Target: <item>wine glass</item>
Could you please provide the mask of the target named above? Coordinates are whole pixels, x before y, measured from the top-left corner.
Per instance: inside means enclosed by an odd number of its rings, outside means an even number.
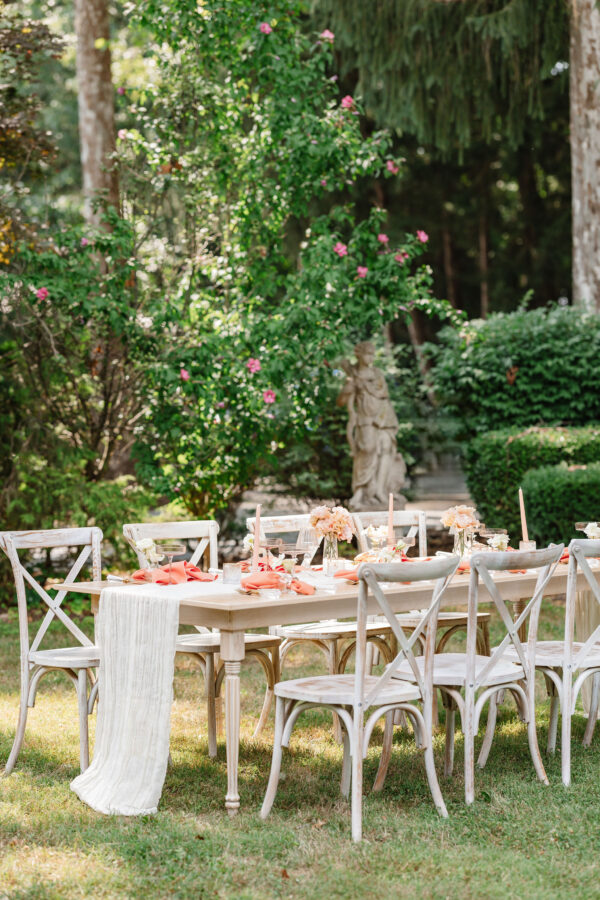
[[[281,576],[286,588],[288,590],[293,578],[294,570],[297,562],[298,552],[296,543],[285,543],[282,541],[278,543],[278,549],[279,555],[282,559],[281,563],[285,573]]]
[[[303,560],[301,566],[302,569],[309,569],[312,561],[319,547],[321,539],[316,529],[309,527],[304,527],[300,529],[296,545],[296,549],[303,554]]]
[[[173,557],[185,554],[187,548],[185,542],[174,540],[165,540],[163,541],[157,542],[159,548],[167,558],[169,563],[169,568],[168,572],[169,580],[171,584],[172,566]]]

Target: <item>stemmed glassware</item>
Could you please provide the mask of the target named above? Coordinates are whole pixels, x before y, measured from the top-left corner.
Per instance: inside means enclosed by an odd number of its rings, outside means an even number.
[[[291,584],[298,556],[298,549],[296,543],[285,543],[281,540],[277,545],[279,556],[285,573],[281,576],[287,590]]]
[[[309,527],[304,527],[300,529],[295,547],[298,552],[303,554],[303,560],[301,566],[302,569],[309,569],[311,564],[320,544],[321,539],[316,529]]]
[[[185,543],[181,541],[171,540],[164,540],[156,543],[162,553],[167,557],[169,564],[169,568],[168,572],[169,578],[169,583],[171,583],[172,567],[173,557],[185,554],[187,548]]]

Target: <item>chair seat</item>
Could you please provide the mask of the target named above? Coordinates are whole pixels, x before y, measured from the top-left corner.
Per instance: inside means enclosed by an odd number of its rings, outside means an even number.
[[[274,633],[288,640],[301,641],[330,640],[341,639],[355,636],[357,627],[356,622],[340,622],[333,620],[329,622],[319,622],[288,626],[277,626],[272,629]],[[392,631],[386,619],[386,624],[375,623],[367,625],[367,636],[389,635]]]
[[[29,659],[34,664],[47,667],[79,669],[83,668],[98,667],[100,663],[100,649],[96,646],[76,646],[72,647],[43,650],[30,652]]]
[[[435,685],[455,686],[464,687],[466,680],[466,653],[445,653],[435,654],[433,681]],[[513,682],[524,679],[524,672],[521,666],[504,657],[498,661],[483,683],[479,685],[479,674],[489,662],[490,657],[475,655],[475,679],[479,686],[488,686]],[[414,681],[414,675],[407,661],[403,661],[398,667],[393,677],[401,680]],[[424,662],[423,657],[416,657],[416,662],[422,673]]]
[[[564,652],[564,641],[541,641],[536,643],[535,667],[558,668],[563,668]],[[584,669],[591,668],[600,667],[600,644],[595,644],[590,650],[583,664],[580,668]],[[514,660],[518,659],[518,655],[513,645],[505,650],[504,656],[509,659]],[[573,656],[575,657],[584,645],[582,642],[573,642]]]
[[[457,612],[440,612],[438,616],[438,628],[448,626],[454,626],[458,625],[467,626],[468,618],[467,613]],[[404,627],[417,627],[422,618],[422,613],[417,612],[414,613],[396,614],[397,621]],[[477,620],[479,624],[490,621],[491,613],[477,613]]]
[[[350,705],[354,704],[355,684],[355,675],[328,675],[309,677],[280,682],[276,684],[274,690],[276,696],[300,701],[338,705]],[[377,706],[389,703],[410,701],[420,699],[420,692],[416,686],[396,681],[385,686],[377,698]],[[374,676],[366,676],[365,681],[365,693],[367,693],[376,685],[378,678]]]
[[[221,633],[196,633],[180,635],[176,638],[176,652],[187,653],[220,653],[221,639]],[[281,638],[273,635],[253,634],[244,634],[245,649],[263,649],[277,646],[281,644]]]

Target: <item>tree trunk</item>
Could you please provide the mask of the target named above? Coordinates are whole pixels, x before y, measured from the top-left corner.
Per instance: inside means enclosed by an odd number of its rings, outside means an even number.
[[[488,318],[489,310],[488,255],[487,220],[485,209],[480,213],[479,220],[478,236],[479,250],[480,290],[480,315],[482,319]]]
[[[112,156],[115,152],[114,101],[109,43],[109,16],[107,0],[75,0],[75,25],[77,44],[76,61],[78,88],[79,131],[85,204],[84,215],[88,222],[98,223],[100,217],[93,210],[93,201],[98,198],[118,209],[119,203],[117,171]]]
[[[456,301],[455,278],[453,263],[452,243],[450,230],[446,221],[444,220],[442,228],[443,252],[443,262],[446,285],[446,291],[447,299],[454,308],[457,306]]]
[[[600,311],[600,56],[600,13],[595,0],[571,0],[570,61],[570,133],[572,178],[573,302],[581,304],[593,311]]]

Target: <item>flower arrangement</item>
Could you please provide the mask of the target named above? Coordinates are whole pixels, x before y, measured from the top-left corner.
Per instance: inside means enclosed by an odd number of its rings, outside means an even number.
[[[500,534],[495,534],[487,540],[488,545],[495,551],[504,551],[508,550],[509,538],[508,534],[498,533]]]
[[[388,530],[386,526],[379,526],[369,525],[366,530],[366,534],[372,546],[376,546],[378,547],[383,545],[387,542]]]
[[[597,522],[589,522],[583,530],[586,535],[589,539],[600,539],[600,527]]]
[[[475,508],[464,505],[459,505],[450,508],[444,512],[441,521],[442,525],[451,529],[451,533],[455,534],[460,531],[474,531],[481,525],[476,516]]]
[[[353,522],[351,515],[345,507],[334,507],[320,506],[315,508],[311,511],[310,518],[310,524],[317,532],[322,537],[330,536],[338,540],[350,541],[354,533]]]
[[[143,554],[149,565],[154,565],[161,561],[164,557],[164,553],[157,549],[155,542],[150,538],[145,538],[135,542],[135,549]]]
[[[254,534],[249,533],[244,537],[243,544],[243,549],[247,552],[252,552],[254,545]]]
[[[469,554],[471,550],[473,534],[481,525],[476,516],[475,508],[464,505],[460,505],[447,509],[441,519],[441,524],[450,529],[450,533],[454,535],[454,552],[462,557]]]

